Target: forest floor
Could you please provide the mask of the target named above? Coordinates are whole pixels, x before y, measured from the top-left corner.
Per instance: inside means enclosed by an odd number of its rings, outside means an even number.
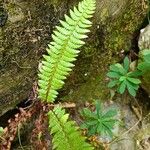
[[[148,111],[150,107],[150,99],[141,88],[138,93],[136,98],[129,97],[127,94],[122,95],[121,97],[117,95],[112,98],[114,99],[109,99],[103,102],[103,109],[114,108],[118,111],[117,117],[120,123],[116,125],[113,132],[114,136],[113,138],[106,136],[100,137],[102,136],[96,136],[88,137],[88,141],[95,146],[96,149],[113,150],[135,150],[133,149],[140,150],[150,150],[150,112]],[[22,149],[26,150],[35,149],[51,149],[51,137],[49,134],[47,118],[47,112],[51,109],[57,104],[52,105],[40,102],[37,98],[37,86],[34,85],[31,93],[28,99],[22,103],[18,105],[18,108],[6,114],[0,118],[2,120],[6,120],[3,123],[4,129],[4,133],[0,140],[1,140],[1,147],[6,150],[12,148],[10,149],[17,150]],[[72,102],[68,102],[58,103],[69,113],[71,118],[79,125],[82,123],[83,119],[79,112],[84,108],[89,108],[93,111],[95,109],[92,102],[80,102],[82,101],[76,103]],[[86,133],[83,129],[83,134],[86,135]]]

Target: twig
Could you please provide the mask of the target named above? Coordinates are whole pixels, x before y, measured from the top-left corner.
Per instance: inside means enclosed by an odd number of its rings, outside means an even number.
[[[115,138],[109,143],[110,145],[115,142],[121,140],[121,137],[125,135],[129,132],[141,122],[141,120],[138,120],[135,124],[122,134],[119,136]]]
[[[131,127],[125,132],[119,136],[115,138],[109,143],[110,145],[115,142],[121,140],[121,137],[125,135],[129,132],[141,122],[141,121],[146,119],[150,114],[149,112],[142,120],[142,117],[141,118],[141,119],[140,119]]]
[[[53,107],[60,106],[64,108],[72,108],[76,107],[76,104],[74,103],[61,103],[57,104],[48,104],[48,107]]]
[[[19,65],[17,61],[12,60],[11,62],[16,63],[17,66],[22,69],[31,69],[31,67],[27,66],[26,67],[22,66]]]
[[[21,149],[24,150],[23,146],[22,145],[20,134],[20,128],[21,124],[19,122],[18,127],[18,138]]]

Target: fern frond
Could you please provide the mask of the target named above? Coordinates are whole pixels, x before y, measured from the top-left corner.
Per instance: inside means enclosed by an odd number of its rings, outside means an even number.
[[[67,121],[69,115],[65,113],[65,110],[60,107],[55,107],[54,110],[50,111],[49,111],[48,115],[49,119],[49,125],[52,136],[53,134],[53,139],[52,141],[53,145],[53,149],[62,150],[93,150],[92,146],[89,144],[85,142],[85,137],[82,137],[80,133],[77,129],[79,129],[76,126],[74,121]]]
[[[39,83],[38,81],[39,87],[39,98],[40,98],[45,101],[49,102],[53,102],[57,96],[58,94],[57,90],[59,90],[64,84],[64,80],[71,70],[74,65],[73,64],[80,51],[78,49],[86,43],[82,40],[86,38],[87,38],[86,33],[91,32],[87,28],[91,27],[92,23],[87,19],[91,18],[95,10],[95,0],[83,0],[83,1],[79,3],[78,8],[74,7],[74,9],[70,11],[70,16],[65,15],[65,21],[60,21],[61,26],[56,26],[56,30],[53,32],[52,37],[53,41],[49,44],[47,49],[48,55],[44,55],[44,61],[42,61],[42,66],[39,70]]]

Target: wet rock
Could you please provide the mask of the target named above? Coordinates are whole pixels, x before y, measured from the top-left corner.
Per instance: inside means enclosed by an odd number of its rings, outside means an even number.
[[[150,25],[148,25],[143,29],[141,29],[140,34],[139,40],[138,43],[138,47],[139,45],[140,50],[149,49],[150,49]]]
[[[135,150],[136,148],[136,142],[134,138],[135,133],[138,131],[138,126],[135,126],[132,130],[128,132],[129,129],[135,125],[138,121],[137,117],[136,116],[131,109],[130,106],[123,104],[115,103],[115,106],[116,104],[120,114],[120,121],[123,123],[119,124],[118,125],[118,130],[114,130],[114,136],[119,137],[117,140],[110,145],[110,149],[113,150]]]
[[[128,130],[132,127],[138,122],[138,118],[136,116],[133,112],[130,106],[124,103],[122,99],[122,104],[121,102],[120,104],[121,100],[120,98],[116,98],[118,99],[114,102],[112,101],[108,101],[104,102],[104,107],[103,105],[104,110],[111,109],[115,109],[117,110],[117,114],[114,118],[118,120],[115,125],[113,131],[112,129],[113,135],[113,137],[111,137],[107,135],[100,135],[99,139],[100,139],[101,142],[110,143],[109,148],[110,146],[110,150],[135,150],[136,148],[136,142],[134,138],[135,132],[136,134],[139,128],[137,127],[139,126],[135,126],[132,130],[128,132]],[[129,96],[128,99],[130,99]]]

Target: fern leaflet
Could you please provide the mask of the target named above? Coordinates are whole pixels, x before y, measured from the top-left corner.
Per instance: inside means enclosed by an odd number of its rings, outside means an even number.
[[[79,129],[75,126],[75,122],[73,121],[68,121],[67,122],[69,114],[65,114],[65,110],[60,107],[55,107],[54,110],[49,111],[48,115],[49,119],[49,126],[51,130],[51,134],[53,134],[53,139],[52,141],[53,145],[53,149],[62,150],[93,150],[92,146],[89,144],[85,142],[85,138],[81,136],[79,131],[76,129]]]
[[[60,22],[61,26],[56,26],[56,30],[53,32],[52,37],[53,41],[49,44],[47,49],[48,55],[43,55],[44,59],[42,62],[42,66],[39,70],[39,75],[38,73],[39,79],[38,83],[39,85],[39,98],[40,98],[45,101],[49,102],[53,102],[57,96],[58,94],[57,90],[59,90],[64,84],[64,80],[71,70],[74,65],[73,64],[80,51],[78,49],[86,43],[82,40],[88,37],[86,35],[90,30],[87,29],[93,24],[87,19],[91,18],[95,10],[95,0],[83,0],[83,1],[79,3],[78,8],[74,7],[74,9],[70,11],[70,16],[65,15],[65,21],[60,20]]]

